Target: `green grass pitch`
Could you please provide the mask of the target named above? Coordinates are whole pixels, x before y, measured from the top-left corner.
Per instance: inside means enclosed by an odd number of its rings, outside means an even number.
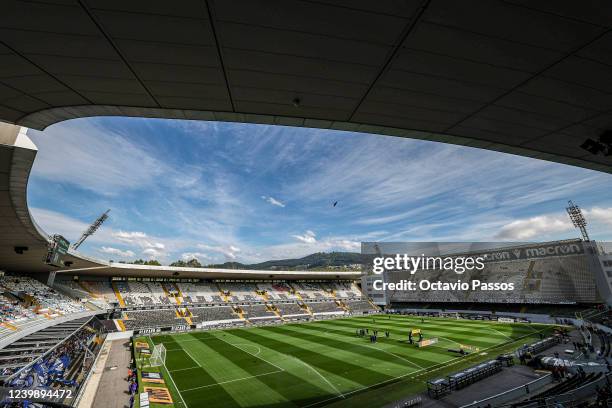
[[[434,318],[426,318],[423,324],[420,317],[378,315],[273,326],[197,332],[138,338],[152,344],[163,343],[167,350],[166,365],[160,368],[173,397],[175,408],[218,407],[331,407],[378,406],[426,389],[426,379],[435,378],[491,358],[539,338],[539,333],[547,334],[552,330],[550,326]],[[437,345],[420,348],[407,343],[407,333],[412,328],[422,329],[425,338],[437,337],[440,341]],[[371,344],[368,337],[358,337],[355,331],[361,328],[379,329],[379,342]],[[458,348],[460,343],[481,349],[464,358],[446,350],[450,348]],[[383,335],[386,330],[390,330],[390,339]]]

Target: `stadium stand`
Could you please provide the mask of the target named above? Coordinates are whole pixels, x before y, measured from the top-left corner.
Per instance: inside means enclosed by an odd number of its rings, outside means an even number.
[[[189,308],[192,314],[191,319],[194,324],[206,322],[212,323],[225,321],[232,320],[238,320],[239,318],[238,314],[229,306],[215,306],[211,307],[195,307]]]
[[[61,314],[67,314],[81,312],[88,310],[83,305],[30,277],[5,275],[0,281],[0,286],[21,302],[34,305],[35,312],[46,314],[51,317],[55,317]]]
[[[247,305],[241,305],[240,308],[243,312],[245,317],[250,320],[255,319],[255,320],[270,319],[280,319],[280,317],[273,312],[268,306],[259,304],[251,304]]]
[[[0,349],[0,381],[6,382],[11,377],[25,367],[59,345],[68,337],[84,326],[87,322],[91,320],[91,317],[84,317],[46,328],[28,335]]]
[[[333,301],[329,301],[325,302],[310,302],[306,303],[315,315],[323,313],[327,314],[332,313],[343,313],[343,310]]]
[[[365,300],[346,300],[344,302],[351,312],[356,313],[370,312],[376,310],[372,305],[371,303]]]
[[[15,359],[8,364],[3,360],[4,365],[11,365],[2,369],[0,380],[4,387],[34,390],[71,390],[71,395],[63,394],[56,398],[53,406],[71,406],[77,398],[83,384],[88,378],[92,370],[93,364],[100,350],[104,340],[105,334],[101,331],[102,327],[99,321],[95,318],[88,317],[40,331],[0,351],[2,353],[20,353],[19,360]],[[30,407],[42,407],[47,405],[31,402],[24,405]],[[7,401],[1,401],[0,406],[13,406],[10,402],[6,405]]]
[[[159,309],[157,310],[145,310],[131,311],[124,313],[123,323],[126,329],[131,330],[137,328],[153,328],[163,326],[173,326],[185,324],[185,320],[178,316],[175,309]]]
[[[188,282],[186,283],[181,282],[176,284],[183,296],[182,298],[183,302],[190,303],[223,303],[224,301],[220,295],[220,292],[216,285],[203,282],[193,283]]]
[[[295,290],[286,283],[258,283],[256,288],[260,291],[264,291],[268,298],[272,300],[296,300],[300,298],[295,294]]]
[[[264,299],[256,293],[257,289],[255,284],[240,283],[230,282],[220,282],[219,286],[221,293],[227,297],[227,301],[236,303],[237,302],[254,302],[261,301]]]
[[[284,318],[286,316],[307,315],[308,313],[306,310],[296,303],[275,303],[274,305]]]
[[[301,283],[292,284],[298,294],[304,299],[306,300],[315,299],[313,300],[321,299],[332,298],[331,294],[323,289],[320,284],[316,283],[301,282]]]

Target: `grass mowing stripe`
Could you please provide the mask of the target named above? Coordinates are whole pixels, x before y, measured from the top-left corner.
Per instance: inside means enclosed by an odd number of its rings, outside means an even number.
[[[236,379],[219,382],[212,384],[205,385],[182,390],[181,392],[187,392],[203,388],[218,386],[222,384],[226,384],[228,383],[246,380],[264,376],[278,373],[282,372],[281,370],[277,370],[272,372],[261,374],[244,377]]]
[[[255,354],[250,353],[245,350],[242,349],[236,345],[231,343],[224,339],[220,336],[221,337],[216,337],[216,339],[220,340],[236,348],[241,351],[251,355],[261,360],[266,363],[275,367],[280,371],[284,371],[284,369],[273,363],[268,361],[265,359]]]
[[[186,350],[168,351],[168,367],[179,370],[172,373],[174,386],[183,388],[182,400],[192,408],[203,406],[214,408],[261,406],[312,408],[330,404],[335,407],[379,406],[423,389],[426,379],[470,366],[491,357],[473,353],[468,356],[451,358],[443,347],[416,348],[405,343],[409,328],[421,328],[426,337],[440,337],[441,345],[471,344],[491,353],[511,350],[524,338],[537,338],[539,332],[530,326],[436,318],[423,323],[419,319],[393,316],[393,319],[364,317],[267,327],[254,327],[157,337],[154,342],[164,342],[171,350],[180,347]],[[368,338],[355,336],[355,329],[366,328],[392,331],[392,339],[379,336],[377,343],[368,343]],[[210,375],[211,381],[205,381],[199,374]],[[193,367],[194,358],[200,367]],[[176,404],[181,405],[177,393]],[[264,372],[266,367],[275,372]],[[541,326],[544,331],[551,326]],[[285,371],[275,371],[278,366]]]
[[[422,363],[418,364],[400,355],[384,350],[382,344],[386,343],[387,339],[381,337],[380,347],[378,347],[371,345],[363,345],[355,342],[361,342],[366,340],[362,338],[357,338],[351,333],[343,332],[337,333],[339,330],[327,330],[321,334],[314,334],[317,337],[334,336],[339,339],[338,341],[344,344],[343,349],[347,343],[351,345],[351,352],[353,347],[359,347],[361,350],[363,347],[368,348],[391,355],[391,356],[402,360],[421,369],[425,368],[420,364],[429,365],[433,362],[426,359],[416,358],[412,355],[411,358]],[[310,325],[303,325],[299,328],[316,331],[320,333],[323,330],[310,323]],[[402,364],[393,360],[386,360],[392,363],[402,365]],[[358,354],[363,357],[363,352]]]
[[[168,371],[172,372],[176,372],[188,370],[200,368],[199,366],[193,366],[195,367],[190,367],[177,369],[169,370]]]
[[[255,387],[250,393],[253,399],[260,398],[270,398],[270,395],[277,394],[281,397],[286,404],[297,399],[304,401],[305,404],[324,399],[328,397],[329,393],[327,385],[322,387],[318,380],[314,384],[309,378],[307,374],[311,373],[311,370],[303,371],[304,364],[300,365],[297,357],[282,353],[279,351],[268,348],[266,343],[260,341],[259,345],[265,349],[262,351],[270,360],[270,353],[274,353],[284,371],[275,376],[259,377],[253,380],[256,382]],[[244,344],[245,340],[228,331],[226,332],[227,341],[237,345],[240,341]],[[219,352],[228,353],[227,348],[219,350]],[[266,405],[266,400],[261,400],[261,405]],[[259,405],[254,402],[251,401],[253,405]],[[226,357],[231,358],[231,353]]]
[[[369,346],[369,347],[383,352],[400,359],[409,363],[410,364],[415,366],[419,368],[419,369],[423,369],[425,368],[407,359],[395,354],[385,350],[384,349],[373,346]]]
[[[337,333],[351,338],[355,338],[355,334],[352,331],[350,332],[334,329],[325,329],[329,333]],[[446,334],[446,332],[436,331],[429,337],[435,337],[442,338],[456,344],[461,344],[461,343],[441,336],[440,333]],[[500,342],[498,341],[487,341],[485,345],[497,344]],[[381,337],[381,342],[388,342],[388,339]],[[474,339],[465,339],[464,344],[469,342]],[[312,324],[308,326],[317,327],[322,327],[315,324]],[[427,353],[424,348],[420,353]],[[393,337],[394,341],[398,337]],[[354,328],[357,326],[350,326]],[[422,360],[427,361],[426,358]]]
[[[500,342],[495,338],[491,338],[491,334],[487,327],[473,328],[464,328],[460,330],[454,329],[449,330],[448,325],[443,325],[426,327],[420,324],[420,328],[423,329],[424,333],[430,337],[435,337],[443,334],[454,337],[468,344],[481,347],[493,345]],[[342,322],[337,326],[348,327],[355,329],[366,328],[362,325],[347,322]],[[390,329],[396,329],[405,330],[406,338],[408,334],[408,327],[398,327],[397,325],[393,325]],[[387,326],[382,326],[378,325],[377,329],[390,328]],[[397,334],[397,332],[392,332],[393,334]]]
[[[365,385],[373,378],[380,376],[386,379],[393,378],[385,374],[374,371],[359,365],[353,364],[354,359],[350,361],[346,361],[329,355],[314,351],[311,347],[307,348],[299,345],[296,340],[300,338],[296,336],[282,335],[273,337],[276,333],[267,332],[262,329],[257,331],[247,329],[239,330],[233,334],[251,341],[266,344],[270,348],[284,354],[294,355],[314,366],[327,372],[336,372],[341,369],[352,373],[351,381]],[[280,341],[279,337],[283,338]],[[259,334],[260,332],[265,334]]]
[[[497,333],[498,333],[503,336],[507,338],[508,339],[512,340],[513,338],[493,328],[491,328],[489,327],[488,329]]]
[[[182,403],[185,407],[186,408],[188,408],[188,406],[180,392],[170,372],[166,366],[165,361],[164,361],[162,365],[162,366],[166,373],[170,381],[171,381],[174,392],[174,394],[178,394],[179,398],[181,399]],[[155,344],[150,336],[147,336],[147,342],[149,342],[149,344]],[[171,394],[173,394],[172,390],[171,389]]]
[[[294,357],[296,360],[303,364],[314,372],[328,384],[330,385],[335,392],[343,398],[345,398],[344,394],[335,387],[329,380],[313,367],[311,365],[296,357]]]
[[[367,357],[378,361],[397,365],[404,368],[404,364],[398,361],[394,358],[383,354],[374,356],[370,350],[381,351],[377,348],[373,348],[366,345],[355,342],[341,341],[325,335],[315,328],[309,325],[305,325],[299,328],[295,326],[281,326],[274,328],[269,328],[276,333],[281,333],[292,332],[298,334],[300,339],[311,343],[319,347],[324,346],[344,352],[356,353],[357,357],[363,358]],[[318,334],[307,333],[304,331],[311,331],[316,330]],[[366,341],[360,338],[359,340]]]
[[[379,321],[377,319],[376,323],[367,322],[362,319],[356,322],[348,321],[344,321],[338,322],[338,325],[356,328],[367,328],[380,329],[381,324],[385,327],[392,329],[406,330],[406,336],[409,328],[419,328],[424,331],[431,330],[437,331],[442,330],[449,334],[464,334],[469,331],[473,334],[479,333],[485,336],[489,328],[488,326],[494,323],[485,323],[481,322],[477,325],[464,326],[455,320],[451,321],[446,320],[442,320],[438,323],[434,324],[430,322],[423,323],[417,322],[413,325],[409,324],[385,323],[385,320]],[[363,321],[364,325],[358,325]]]
[[[189,371],[175,372],[174,378],[178,391],[187,402],[193,407],[198,407],[202,404],[209,406],[240,407],[240,405],[222,386],[216,387],[214,392],[206,393],[198,393],[195,391],[182,395],[183,390],[193,388],[192,384],[208,384],[213,385],[218,384],[218,380],[214,378],[208,368],[201,364],[194,352],[198,352],[196,348],[183,343],[187,336],[177,336],[174,340],[182,339],[178,343],[183,349],[184,353],[198,366],[197,374]]]
[[[449,367],[454,364],[462,360],[467,361],[471,361],[465,357],[457,357],[450,360],[427,368],[427,369],[425,374],[422,370],[420,375],[429,374],[439,369]],[[368,389],[382,385],[386,383],[392,383],[400,380],[410,375],[416,373],[409,373],[393,379],[381,382],[364,387],[364,388],[345,393],[345,397],[347,395],[358,393]],[[511,341],[493,346],[481,351],[487,351],[493,349],[502,347],[505,345],[511,344],[523,339],[532,335],[533,334],[528,334],[520,338],[515,339]],[[329,402],[338,398],[331,398],[331,399],[317,403],[306,406],[300,408],[307,408],[319,405],[323,403]],[[349,398],[344,400],[352,406],[349,402]]]

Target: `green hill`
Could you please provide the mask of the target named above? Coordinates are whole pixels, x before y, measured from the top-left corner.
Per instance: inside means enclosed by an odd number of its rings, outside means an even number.
[[[326,253],[322,252],[313,254],[297,259],[292,259],[272,260],[254,264],[244,264],[237,262],[228,262],[221,264],[216,264],[206,266],[212,268],[235,269],[271,270],[360,270],[361,264],[361,254],[348,252],[334,252]]]

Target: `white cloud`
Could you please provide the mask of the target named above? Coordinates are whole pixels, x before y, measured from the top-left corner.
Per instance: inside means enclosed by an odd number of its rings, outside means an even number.
[[[303,235],[293,235],[294,238],[304,243],[309,244],[313,244],[317,242],[316,238],[316,234],[312,231],[311,230],[307,230]]]
[[[612,225],[612,207],[606,208],[594,207],[589,210],[583,210],[587,222],[597,223],[601,223],[609,225]]]
[[[286,205],[282,202],[278,200],[273,197],[269,196],[261,196],[262,199],[271,204],[276,206],[284,208],[285,206]]]
[[[126,250],[124,251],[117,248],[103,246],[98,250],[101,252],[105,254],[116,255],[125,258],[130,258],[135,256],[134,252],[130,250]]]
[[[46,233],[51,235],[56,234],[60,234],[70,241],[76,241],[89,226],[89,224],[57,212],[40,208],[32,207],[30,211],[34,220]],[[106,226],[102,226],[94,235],[88,237],[86,243],[108,243],[113,241],[111,234],[111,229]]]
[[[98,125],[95,120],[78,119],[49,127],[43,133],[31,129],[27,132],[39,149],[33,168],[33,175],[57,182],[58,181],[74,184],[102,195],[114,195],[125,189],[141,188],[157,182],[159,176],[169,171],[168,167],[140,146],[132,142],[119,130]],[[62,157],[69,159],[58,160]]]
[[[138,246],[143,249],[147,249],[164,250],[166,246],[162,243],[153,241],[146,233],[137,231],[128,232],[120,230],[112,233],[113,237],[122,242]]]
[[[237,258],[237,254],[242,250],[234,245],[224,246],[218,246],[203,244],[198,244],[197,246],[198,248],[218,253],[224,255],[227,259],[234,260]]]
[[[336,248],[341,249],[345,251],[360,251],[361,247],[361,242],[344,239],[340,239],[338,240],[333,240],[327,241],[331,248]]]
[[[496,236],[496,238],[506,240],[525,240],[539,237],[543,237],[552,234],[571,231],[573,227],[567,216],[561,215],[543,215],[514,221],[504,225]]]
[[[146,256],[150,259],[156,259],[165,257],[165,256],[164,252],[154,248],[147,248],[142,251],[142,254]]]
[[[501,226],[495,238],[506,240],[524,240],[536,238],[541,239],[556,238],[555,234],[575,232],[574,227],[566,213],[555,213],[515,220],[507,223]],[[587,221],[587,228],[592,232],[597,232],[605,229],[605,225],[612,225],[612,208],[594,207],[590,209],[581,209]]]
[[[199,261],[210,258],[207,254],[199,252],[186,252],[181,254],[181,259],[184,261],[189,261],[195,259]]]

